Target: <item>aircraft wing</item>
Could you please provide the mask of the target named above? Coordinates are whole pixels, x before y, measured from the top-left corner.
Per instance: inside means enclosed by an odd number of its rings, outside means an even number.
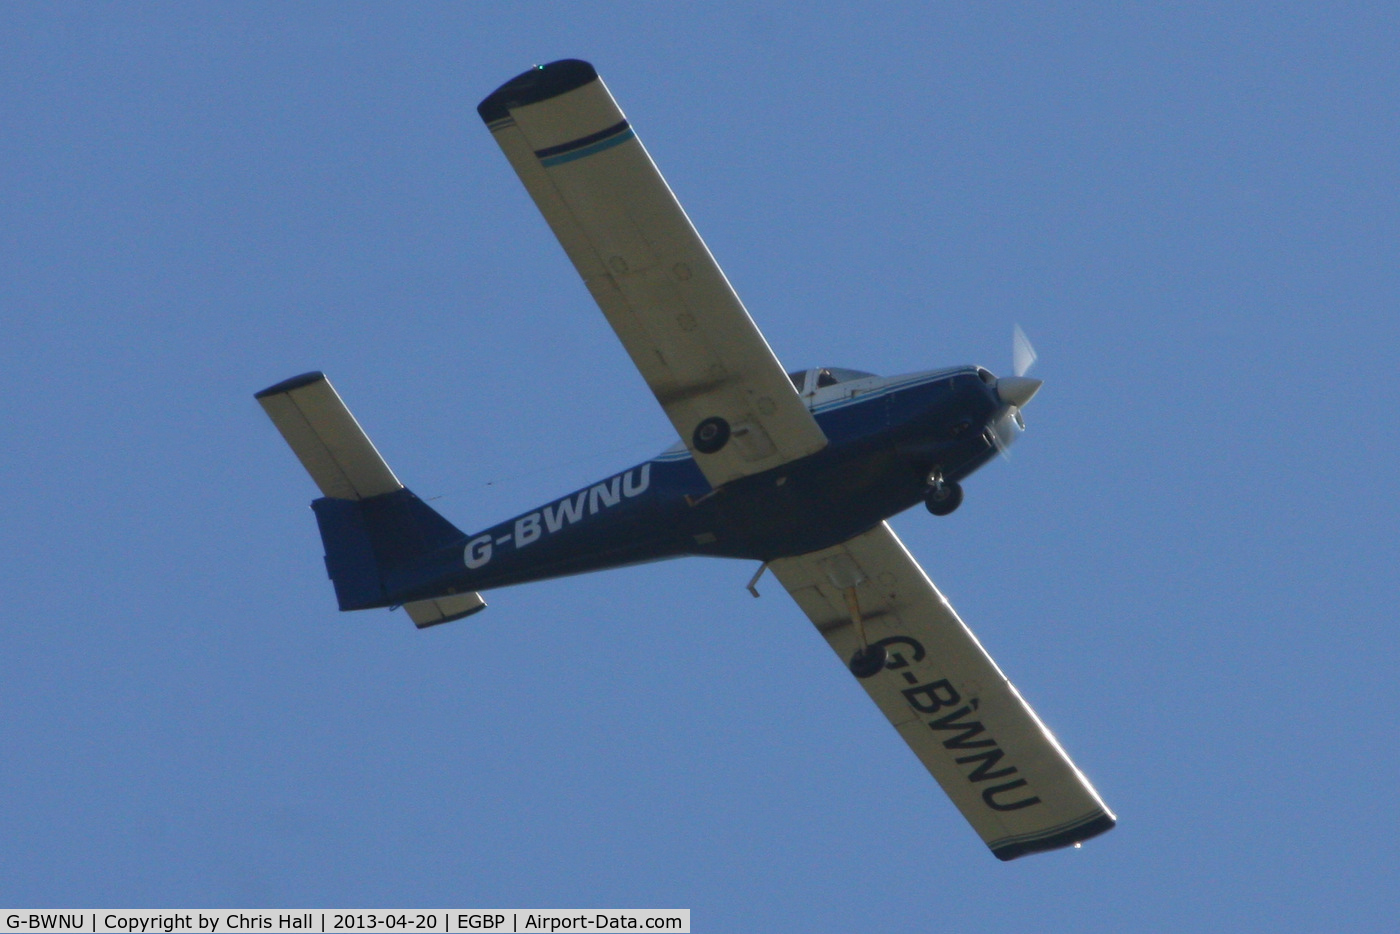
[[[1117,820],[886,523],[835,547],[770,563],[770,568],[846,664],[861,646],[847,597],[852,588],[869,646],[882,645],[889,655],[884,667],[860,683],[996,856],[1005,861],[1033,852],[1068,846],[1111,829]]]
[[[828,441],[595,70],[586,61],[566,60],[533,68],[502,86],[479,105],[478,111],[712,486],[778,466],[820,450]]]

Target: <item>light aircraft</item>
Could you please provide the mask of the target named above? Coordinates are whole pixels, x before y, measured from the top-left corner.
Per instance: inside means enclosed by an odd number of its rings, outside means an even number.
[[[402,606],[420,629],[456,620],[484,609],[483,590],[679,555],[721,556],[761,562],[749,589],[770,569],[996,856],[1003,860],[1077,844],[1112,828],[1117,820],[883,520],[922,502],[935,516],[952,512],[962,500],[961,481],[1001,452],[1025,426],[1020,413],[1042,384],[1025,374],[1035,354],[1018,331],[1011,377],[964,365],[887,378],[832,366],[785,373],[592,65],[565,59],[536,67],[505,83],[480,103],[479,113],[683,440],[658,456],[476,534],[466,535],[401,484],[322,373],[307,373],[262,390],[256,397],[324,495],[312,503],[340,610]]]

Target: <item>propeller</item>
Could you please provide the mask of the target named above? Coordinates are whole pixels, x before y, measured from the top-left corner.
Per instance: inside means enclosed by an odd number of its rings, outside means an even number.
[[[1037,360],[1037,354],[1026,335],[1019,325],[1015,325],[1013,333],[1013,371],[1015,376],[1024,377]]]
[[[1007,457],[1007,450],[1017,433],[1007,424],[1008,416],[1022,432],[1026,426],[1020,411],[1042,387],[1042,381],[1026,375],[1038,358],[1036,352],[1020,325],[1015,325],[1013,333],[1013,376],[999,378],[996,383],[996,390],[999,397],[1008,407],[1008,413],[988,426],[988,439],[1003,457]]]

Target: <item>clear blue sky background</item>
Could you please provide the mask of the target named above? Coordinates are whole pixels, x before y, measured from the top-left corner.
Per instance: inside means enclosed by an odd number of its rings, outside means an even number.
[[[0,638],[0,903],[10,906],[689,906],[698,931],[1291,931],[1391,929],[1397,910],[1397,425],[1394,377],[1400,346],[1400,21],[1392,4],[836,5],[785,11],[726,5],[4,5],[0,11],[0,463],[5,598]],[[969,481],[964,507],[946,520],[911,512],[893,525],[1122,819],[1118,830],[1081,848],[1001,864],[988,853],[776,582],[756,602],[744,590],[752,565],[691,559],[495,592],[483,615],[420,634],[401,613],[337,614],[308,503],[316,493],[251,394],[309,368],[326,370],[401,477],[464,529],[487,525],[649,456],[675,437],[474,111],[477,100],[532,63],[565,57],[595,62],[783,362],[901,372],[972,361],[1006,371],[1015,321],[1035,339],[1045,382],[1018,447]]]

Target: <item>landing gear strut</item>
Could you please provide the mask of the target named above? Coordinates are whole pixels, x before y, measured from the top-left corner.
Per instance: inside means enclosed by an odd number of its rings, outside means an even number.
[[[888,651],[883,644],[870,645],[867,641],[863,619],[859,606],[855,585],[844,589],[843,593],[861,645],[849,662],[849,669],[858,679],[865,680],[884,670],[888,660]]]
[[[928,476],[927,480],[929,488],[925,498],[925,505],[929,512],[937,516],[945,516],[956,510],[963,500],[963,492],[959,483],[946,481],[940,470],[933,470]]]

